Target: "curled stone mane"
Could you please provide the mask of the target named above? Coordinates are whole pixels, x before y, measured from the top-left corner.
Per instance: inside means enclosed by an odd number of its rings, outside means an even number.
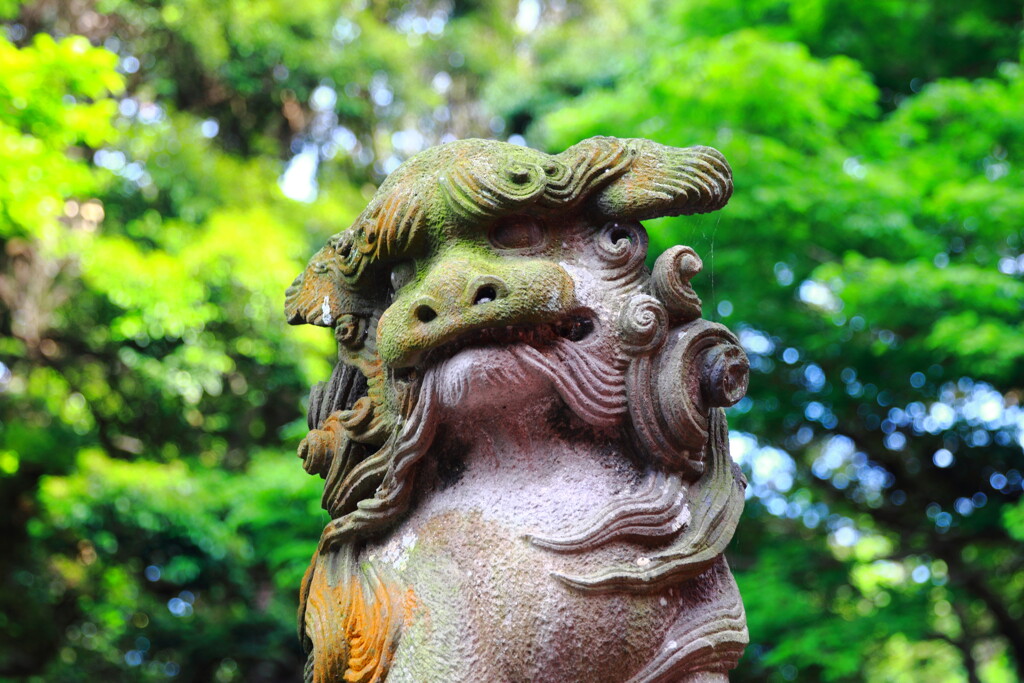
[[[548,561],[566,557],[572,570],[549,572],[560,585],[578,594],[654,594],[689,581],[731,581],[721,558],[742,511],[744,479],[730,459],[724,407],[734,404],[745,392],[748,364],[736,337],[724,327],[701,319],[701,302],[690,283],[703,265],[690,247],[672,247],[646,270],[647,236],[638,220],[720,210],[732,195],[732,174],[722,155],[708,147],[673,148],[645,140],[596,137],[554,155],[495,141],[467,140],[442,145],[415,156],[390,175],[352,226],[330,238],[286,291],[285,313],[289,322],[333,328],[339,357],[330,379],[311,389],[308,412],[309,433],[298,449],[306,470],[325,479],[322,507],[331,515],[302,586],[299,632],[310,656],[306,681],[372,681],[386,677],[419,603],[391,568],[364,561],[366,544],[381,543],[416,509],[417,476],[432,456],[448,406],[459,405],[472,390],[454,359],[462,344],[504,344],[512,364],[493,369],[498,386],[517,383],[520,370],[544,379],[572,419],[617,448],[636,476],[589,516],[556,533],[523,533],[518,538]],[[723,671],[732,666],[747,641],[739,594],[717,606],[676,620],[666,632],[690,643],[689,633],[703,633],[703,644],[669,648],[640,667],[633,680],[664,680],[683,671]],[[453,285],[424,265],[442,256],[461,269],[491,269]],[[509,244],[507,264],[482,246],[497,234]],[[544,261],[537,244],[560,254]],[[463,309],[450,308],[463,296],[471,296]],[[532,290],[515,287],[514,277],[531,284]],[[636,544],[641,555],[622,555]]]

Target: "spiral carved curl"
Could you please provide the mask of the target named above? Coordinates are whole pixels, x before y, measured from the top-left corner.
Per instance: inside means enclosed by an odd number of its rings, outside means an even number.
[[[687,246],[677,245],[666,250],[656,261],[651,280],[651,292],[663,302],[674,323],[684,323],[702,317],[702,303],[690,283],[692,278],[701,272],[703,265],[702,261],[693,249]]]
[[[664,342],[668,331],[668,314],[664,305],[655,297],[639,293],[627,300],[619,315],[618,325],[624,346],[634,355],[640,355],[660,348]]]

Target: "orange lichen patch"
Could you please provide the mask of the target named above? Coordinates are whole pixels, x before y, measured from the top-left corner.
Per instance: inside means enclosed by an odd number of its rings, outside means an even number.
[[[298,615],[297,613],[298,634],[300,642],[305,643],[305,618],[308,605],[308,600],[310,591],[319,553],[315,551],[309,565],[304,573],[300,587]]]
[[[355,683],[367,683],[380,680],[385,674],[393,652],[394,638],[397,629],[392,624],[392,606],[390,597],[383,583],[372,569],[368,568],[365,573],[370,575],[369,580],[352,582],[350,594],[350,609],[344,624],[345,635],[350,647],[348,666],[343,679]]]
[[[314,683],[336,683],[342,680],[352,683],[377,683],[386,677],[397,642],[399,631],[406,614],[395,614],[403,608],[393,603],[392,596],[397,594],[371,565],[347,566],[355,563],[336,557],[332,560],[319,559],[306,601],[305,616],[306,634],[312,642],[314,660],[313,679]],[[328,572],[339,574],[337,583],[331,586],[326,577]],[[328,563],[335,565],[328,571]]]
[[[356,240],[355,245],[359,252],[376,260],[384,259],[405,253],[412,252],[421,241],[427,203],[421,196],[425,188],[421,186],[412,188],[411,192],[407,190],[390,193],[378,193],[367,209],[357,220],[355,225],[360,232],[362,239]]]
[[[337,629],[340,617],[347,611],[346,600],[342,599],[339,591],[328,586],[324,577],[323,564],[319,562],[314,571],[306,599],[304,616],[305,634],[311,642],[314,661],[314,680],[318,683],[326,683],[340,680],[346,670],[349,656],[349,646],[344,634]]]
[[[403,606],[403,624],[407,627],[411,626],[413,622],[415,612],[422,606],[413,589],[411,587],[407,589]]]
[[[303,323],[324,326],[332,326],[335,319],[345,312],[340,309],[343,294],[340,279],[334,271],[332,248],[328,245],[319,251],[286,291],[285,311],[288,322],[292,324]]]
[[[297,449],[297,454],[303,461],[303,468],[311,474],[315,474],[325,478],[329,471],[331,464],[341,456],[346,443],[345,429],[340,418],[341,413],[334,413],[325,420],[319,429],[310,430]]]

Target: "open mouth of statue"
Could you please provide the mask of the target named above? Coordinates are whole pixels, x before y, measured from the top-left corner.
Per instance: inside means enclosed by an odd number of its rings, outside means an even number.
[[[525,344],[539,349],[548,347],[561,341],[579,342],[587,338],[594,330],[593,319],[584,315],[574,314],[555,322],[523,325],[496,326],[473,330],[459,336],[455,339],[429,350],[423,355],[420,365],[426,367],[435,365],[470,347],[507,346],[518,344]]]

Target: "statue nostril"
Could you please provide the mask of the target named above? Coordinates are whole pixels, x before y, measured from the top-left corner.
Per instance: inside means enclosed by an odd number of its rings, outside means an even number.
[[[428,305],[421,305],[416,308],[416,316],[422,323],[427,323],[433,320],[437,317],[436,311]]]
[[[498,298],[495,288],[491,285],[484,285],[478,289],[474,298],[473,303],[474,305],[486,303],[493,301]]]

